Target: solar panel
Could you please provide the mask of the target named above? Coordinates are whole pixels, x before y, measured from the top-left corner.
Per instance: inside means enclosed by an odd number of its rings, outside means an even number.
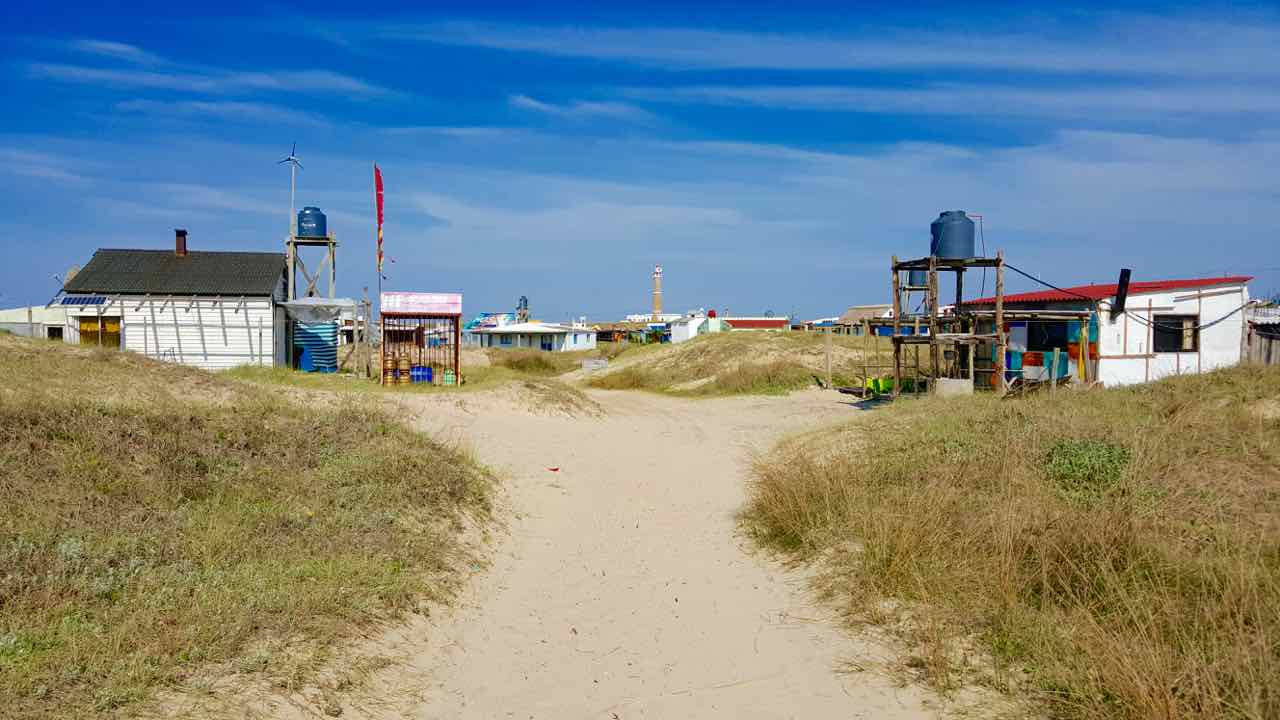
[[[105,303],[106,298],[102,296],[64,296],[61,301],[62,305],[82,306],[93,305],[100,305]]]

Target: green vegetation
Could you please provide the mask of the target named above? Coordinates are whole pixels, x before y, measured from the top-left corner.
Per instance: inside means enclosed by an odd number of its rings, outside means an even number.
[[[511,369],[523,375],[538,376],[555,376],[580,368],[583,360],[601,356],[596,351],[553,352],[531,349],[506,349],[492,348],[487,351],[489,361],[492,366]]]
[[[1119,484],[1132,455],[1126,447],[1099,440],[1063,440],[1054,444],[1049,450],[1046,465],[1046,473],[1066,496],[1083,500],[1096,500]]]
[[[287,368],[274,368],[244,365],[227,370],[224,374],[232,378],[270,385],[283,385],[313,390],[360,393],[422,393],[463,392],[492,389],[519,378],[521,374],[506,367],[478,365],[462,367],[463,385],[444,385],[420,383],[405,385],[384,386],[376,381],[349,374],[303,372]]]
[[[466,455],[410,430],[376,407],[350,395],[341,403],[297,403],[284,393],[175,365],[151,362],[132,354],[0,338],[0,612],[0,705],[6,718],[103,717],[146,698],[157,687],[172,686],[218,667],[265,676],[284,687],[295,687],[330,647],[429,598],[446,599],[457,583],[455,571],[468,555],[460,537],[466,523],[488,517],[490,475]]]
[[[819,333],[779,332],[735,332],[703,335],[681,344],[663,346],[634,360],[624,359],[622,367],[592,377],[588,382],[592,388],[619,390],[644,390],[684,396],[709,396],[751,394],[783,394],[819,384],[825,377],[825,337]],[[833,383],[837,385],[855,384],[860,376],[865,343],[861,338],[836,335],[833,339]],[[873,345],[871,357],[883,359],[882,353],[889,345],[885,343],[878,351]]]
[[[913,402],[861,417],[856,423],[787,441],[757,464],[744,526],[764,545],[825,568],[822,589],[857,622],[877,622],[900,634],[907,646],[905,665],[944,690],[976,681],[1036,698],[1056,718],[1280,718],[1280,420],[1268,410],[1280,396],[1280,368],[1243,367],[1134,388],[1002,401],[989,397]]]

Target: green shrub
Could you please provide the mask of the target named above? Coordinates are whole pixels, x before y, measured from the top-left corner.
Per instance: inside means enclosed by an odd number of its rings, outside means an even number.
[[[1065,496],[1080,500],[1096,500],[1120,482],[1130,461],[1131,453],[1127,448],[1103,441],[1087,440],[1060,440],[1050,448],[1046,460],[1046,470],[1049,477]]]

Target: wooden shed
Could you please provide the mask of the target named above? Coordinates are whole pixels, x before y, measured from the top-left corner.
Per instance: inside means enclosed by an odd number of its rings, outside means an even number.
[[[280,304],[284,297],[285,261],[284,253],[187,251],[185,230],[176,231],[174,250],[100,249],[80,272],[70,279],[51,304],[61,306],[68,313],[62,339],[67,342],[131,350],[151,357],[216,370],[247,364],[277,367],[286,363],[286,319]]]

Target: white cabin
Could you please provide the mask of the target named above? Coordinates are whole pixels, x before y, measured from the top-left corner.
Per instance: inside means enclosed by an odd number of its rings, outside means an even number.
[[[1253,278],[1242,276],[1227,277],[1131,282],[1123,312],[1115,312],[1117,285],[1093,285],[1006,295],[1003,302],[1006,310],[1078,311],[1082,315],[1081,321],[1006,321],[1009,343],[1008,369],[1029,379],[1047,379],[1053,348],[1064,351],[1060,373],[1098,381],[1110,387],[1153,381],[1171,375],[1204,372],[1240,363],[1247,331],[1246,307],[1249,303],[1248,281]],[[968,305],[992,306],[994,298],[983,298]],[[1086,321],[1088,325],[1087,351],[1080,350]],[[1087,357],[1088,367],[1080,368],[1081,355]]]
[[[285,257],[283,253],[186,251],[186,231],[178,231],[175,250],[100,249],[88,264],[67,283],[52,304],[65,310],[64,342],[120,348],[155,358],[215,370],[243,365],[282,366],[287,363],[285,310],[280,306],[285,290]]]

